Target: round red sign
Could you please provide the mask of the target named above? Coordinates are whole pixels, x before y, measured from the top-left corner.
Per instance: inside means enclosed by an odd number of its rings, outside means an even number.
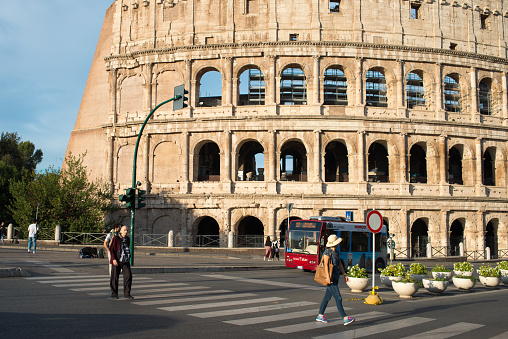
[[[383,225],[383,220],[380,212],[374,210],[370,212],[369,212],[367,216],[367,220],[366,222],[368,227],[370,231],[374,233],[378,233],[381,229]]]

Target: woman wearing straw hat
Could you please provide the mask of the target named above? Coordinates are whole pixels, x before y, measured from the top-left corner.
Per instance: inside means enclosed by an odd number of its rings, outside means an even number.
[[[331,234],[328,239],[326,246],[327,248],[324,253],[324,265],[326,272],[326,276],[329,277],[328,264],[331,258],[333,265],[332,278],[327,278],[328,285],[317,316],[316,321],[325,323],[329,323],[324,315],[326,307],[332,296],[334,297],[338,311],[343,318],[344,325],[348,325],[354,322],[355,319],[347,316],[342,305],[342,298],[338,286],[339,279],[340,275],[339,270],[344,275],[346,283],[349,279],[345,274],[345,271],[340,259],[337,247],[342,240],[342,238],[338,238],[336,234]]]

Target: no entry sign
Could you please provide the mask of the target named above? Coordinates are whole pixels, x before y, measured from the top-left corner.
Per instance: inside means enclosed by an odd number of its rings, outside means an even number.
[[[374,233],[378,233],[381,229],[383,225],[383,220],[380,212],[374,210],[370,212],[369,212],[367,216],[367,220],[366,222],[368,227],[370,231]]]

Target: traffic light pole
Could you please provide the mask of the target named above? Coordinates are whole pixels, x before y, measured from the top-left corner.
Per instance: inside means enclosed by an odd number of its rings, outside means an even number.
[[[132,184],[132,189],[137,187],[136,182],[137,184],[136,177],[137,157],[137,153],[141,136],[144,129],[148,121],[156,110],[161,106],[171,101],[181,99],[183,95],[176,95],[174,97],[159,104],[154,108],[151,111],[145,120],[139,132],[136,143],[134,153],[133,167]],[[134,265],[134,233],[135,211],[135,200],[134,200],[131,207],[131,216],[130,239],[130,250],[131,254],[130,261],[130,265]]]

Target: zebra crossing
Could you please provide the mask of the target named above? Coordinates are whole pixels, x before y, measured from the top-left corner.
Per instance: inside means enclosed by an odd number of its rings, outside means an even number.
[[[397,332],[409,328],[421,327],[421,333],[405,337],[405,339],[426,338],[446,338],[465,334],[483,327],[485,325],[474,323],[457,322],[440,327],[432,328],[432,324],[436,319],[427,317],[411,316],[401,317],[381,311],[372,311],[356,313],[354,308],[344,307],[349,315],[356,318],[357,322],[352,327],[344,327],[342,321],[335,307],[329,307],[326,314],[330,317],[328,325],[314,321],[319,305],[317,301],[291,301],[279,296],[264,296],[257,293],[243,293],[221,288],[213,288],[182,282],[175,282],[156,278],[136,276],[135,299],[129,302],[140,307],[151,307],[166,312],[178,312],[195,318],[216,320],[231,326],[254,326],[265,331],[280,334],[290,334],[310,337],[316,334],[316,328],[321,333],[327,330],[327,334],[314,336],[319,339],[332,338],[359,338],[381,333],[395,332],[399,336],[401,332]],[[82,292],[91,296],[104,297],[110,295],[109,275],[57,276],[24,278],[39,283],[76,292]],[[203,277],[274,286],[309,289],[314,290],[314,287],[267,280],[240,278],[215,274],[217,275],[203,275]],[[508,338],[508,332],[500,334],[493,338]],[[360,323],[369,320],[375,320],[371,322]]]

